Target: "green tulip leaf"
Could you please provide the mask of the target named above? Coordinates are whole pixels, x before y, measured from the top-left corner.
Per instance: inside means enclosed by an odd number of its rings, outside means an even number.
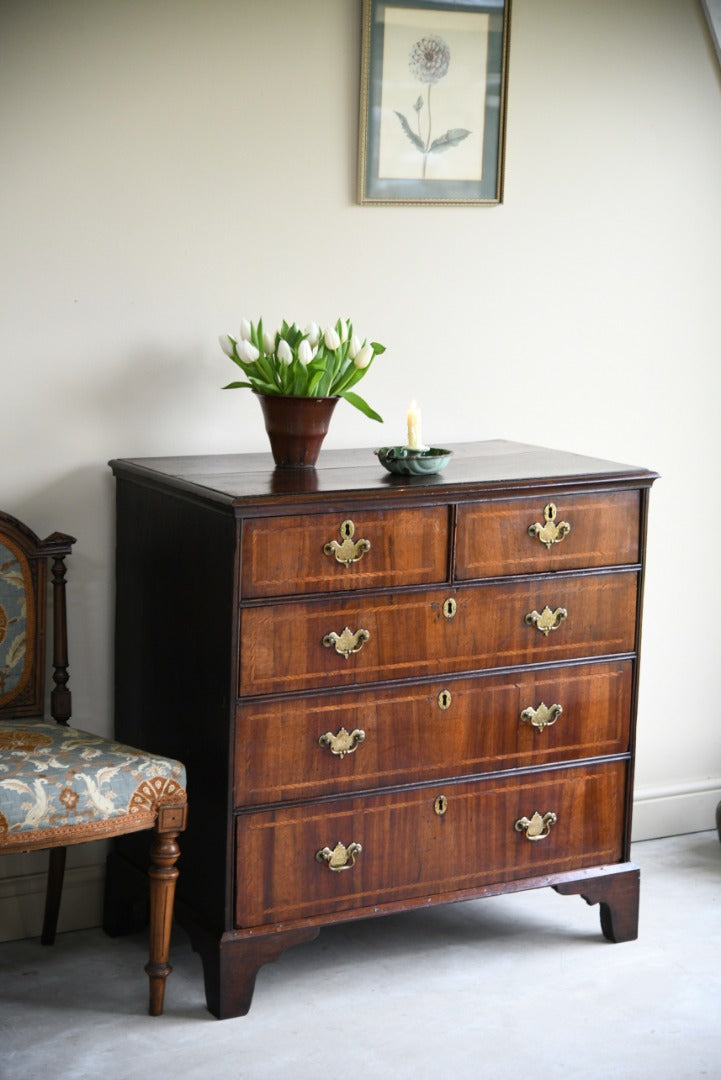
[[[257,392],[262,393],[277,394],[282,392],[277,384],[270,384],[258,379],[253,379],[252,388]]]
[[[274,384],[274,376],[272,364],[270,360],[262,353],[261,354],[256,362],[256,367],[261,374],[264,381],[270,384]]]
[[[383,423],[382,417],[377,413],[358,395],[349,391],[345,391],[340,395],[352,405],[371,419]]]
[[[324,373],[324,369],[322,368],[313,373],[309,381],[308,388],[308,396],[315,396],[316,391]]]
[[[342,396],[345,390],[349,389],[365,372],[351,365],[351,370],[346,372],[343,377],[338,380],[333,388],[333,393],[337,395]]]

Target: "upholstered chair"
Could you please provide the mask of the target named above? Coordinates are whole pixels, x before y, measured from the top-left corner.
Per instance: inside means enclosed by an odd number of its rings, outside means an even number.
[[[179,848],[177,838],[185,826],[187,813],[186,776],[183,764],[69,726],[71,698],[68,682],[65,564],[75,538],[57,532],[41,541],[30,529],[11,516],[0,512],[0,854],[50,848],[50,856],[42,944],[52,944],[55,938],[67,846],[152,828],[150,851],[150,957],[145,969],[150,981],[150,1015],[162,1014],[166,978],[171,970],[168,961]],[[52,590],[52,685],[49,720],[45,718],[45,653],[48,600]]]

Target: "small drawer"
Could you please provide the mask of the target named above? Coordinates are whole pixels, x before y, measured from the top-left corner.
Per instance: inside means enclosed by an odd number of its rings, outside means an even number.
[[[620,861],[627,785],[625,761],[515,776],[440,785],[239,814],[236,826],[236,880],[235,919],[237,928],[295,922],[343,911],[374,912],[395,901],[452,896],[479,887]]]
[[[244,696],[297,691],[513,666],[590,658],[633,652],[635,645],[637,574],[634,570],[557,578],[553,577],[383,595],[281,603],[242,608],[239,694]]]
[[[249,519],[243,523],[241,553],[241,589],[243,598],[251,598],[347,590],[351,589],[437,583],[448,579],[449,511],[447,506],[385,511],[350,510],[346,513]]]
[[[460,580],[519,574],[634,564],[640,560],[640,493],[635,490],[599,495],[556,496],[465,504],[459,507],[456,548],[456,577]]]
[[[619,661],[528,671],[508,675],[450,679],[421,685],[242,704],[237,710],[235,745],[235,801],[238,807],[313,798],[406,783],[429,782],[453,775],[462,776],[549,763],[620,754],[628,751],[631,702],[632,661]]]

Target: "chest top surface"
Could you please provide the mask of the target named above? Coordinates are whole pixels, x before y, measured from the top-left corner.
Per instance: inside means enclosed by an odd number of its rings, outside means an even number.
[[[180,491],[202,500],[233,505],[240,509],[246,504],[314,502],[337,496],[379,500],[418,499],[431,502],[456,497],[483,497],[505,492],[521,492],[549,484],[563,488],[599,488],[605,486],[649,486],[657,476],[650,470],[578,454],[504,440],[449,444],[454,456],[441,474],[419,477],[406,477],[386,474],[370,448],[324,450],[315,469],[276,469],[270,453],[118,459],[109,462],[116,476]]]

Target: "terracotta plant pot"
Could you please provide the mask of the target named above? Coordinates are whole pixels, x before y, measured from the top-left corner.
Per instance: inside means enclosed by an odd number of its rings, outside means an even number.
[[[277,467],[288,468],[312,468],[316,463],[323,440],[328,430],[330,419],[338,401],[339,397],[303,397],[256,394],[261,406],[274,460]]]

